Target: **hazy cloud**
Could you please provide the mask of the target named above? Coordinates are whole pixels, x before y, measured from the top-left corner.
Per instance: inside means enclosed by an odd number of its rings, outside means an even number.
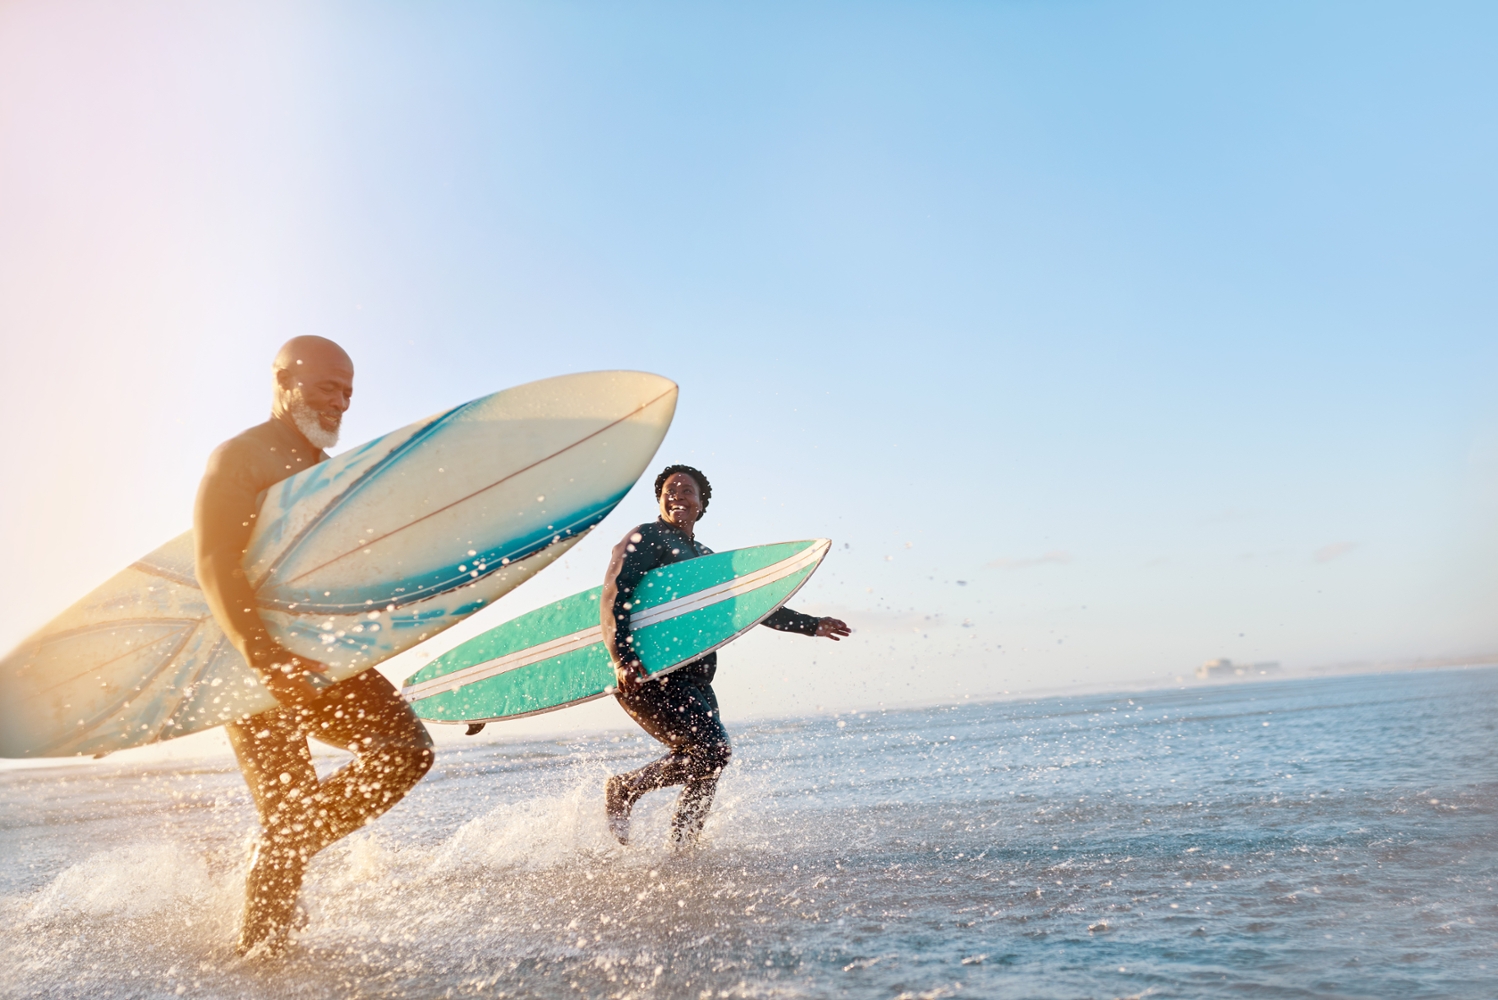
[[[1238,508],[1228,508],[1206,516],[1197,521],[1201,526],[1231,523],[1251,519],[1257,516],[1257,512]]]
[[[1343,541],[1329,544],[1317,549],[1313,554],[1313,560],[1317,563],[1326,563],[1334,560],[1356,548],[1358,543],[1354,542]]]
[[[996,559],[987,564],[987,568],[1014,570],[1026,569],[1048,564],[1066,564],[1072,562],[1072,554],[1068,551],[1054,550],[1038,556],[1013,559],[1007,558]]]

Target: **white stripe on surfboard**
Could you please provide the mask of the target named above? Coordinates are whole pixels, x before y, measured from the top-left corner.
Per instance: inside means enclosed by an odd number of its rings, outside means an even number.
[[[401,691],[405,701],[412,702],[450,691],[602,642],[604,634],[598,625],[406,687]],[[813,544],[800,553],[745,575],[631,615],[631,628],[639,629],[731,599],[781,580],[820,560],[826,544]]]

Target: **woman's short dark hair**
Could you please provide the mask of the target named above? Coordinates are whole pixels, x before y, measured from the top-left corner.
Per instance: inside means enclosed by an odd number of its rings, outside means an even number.
[[[655,498],[659,501],[666,481],[674,474],[686,474],[697,482],[704,512],[708,504],[713,490],[706,476],[699,470],[691,466],[680,464],[674,464],[666,467],[656,478],[654,482],[654,490]]]

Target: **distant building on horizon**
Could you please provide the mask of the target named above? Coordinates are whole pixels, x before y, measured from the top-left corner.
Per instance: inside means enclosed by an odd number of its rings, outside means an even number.
[[[1196,676],[1201,679],[1219,679],[1229,677],[1260,676],[1279,672],[1280,664],[1276,661],[1269,661],[1250,664],[1234,664],[1229,658],[1218,658],[1204,663],[1197,668]]]

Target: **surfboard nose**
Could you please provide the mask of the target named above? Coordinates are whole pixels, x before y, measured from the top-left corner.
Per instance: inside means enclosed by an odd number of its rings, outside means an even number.
[[[562,377],[592,380],[591,376],[607,376],[604,384],[598,387],[602,394],[614,396],[617,400],[615,406],[621,410],[631,401],[636,404],[625,420],[656,431],[663,437],[673,418],[679,395],[679,387],[673,380],[653,373],[633,371],[609,371]]]
[[[610,422],[623,419],[648,423],[670,422],[680,389],[673,380],[654,373],[629,370],[603,370],[591,372],[574,373],[543,379],[476,401],[472,405],[483,403],[500,395],[510,395],[509,405],[517,410],[525,409],[530,418],[546,418],[554,412],[574,418],[595,419]]]

